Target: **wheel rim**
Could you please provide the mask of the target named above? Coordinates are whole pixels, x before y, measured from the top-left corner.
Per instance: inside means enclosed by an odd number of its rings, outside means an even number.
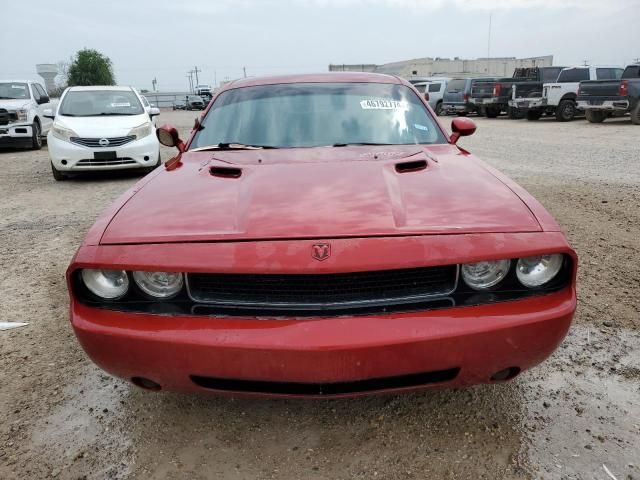
[[[42,146],[42,140],[41,136],[40,125],[37,123],[35,123],[35,141],[37,146]]]
[[[567,119],[571,119],[574,115],[574,109],[573,105],[570,104],[566,106],[564,110],[564,118]]]

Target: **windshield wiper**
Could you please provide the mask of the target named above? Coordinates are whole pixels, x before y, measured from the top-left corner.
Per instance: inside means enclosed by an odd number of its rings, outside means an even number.
[[[267,149],[276,149],[280,147],[265,145],[261,145],[247,144],[231,142],[232,143],[219,143],[215,145],[200,147],[190,150],[191,151],[197,151],[220,150],[244,150]]]
[[[141,114],[135,113],[124,113],[106,112],[102,112],[102,113],[91,115],[85,115],[88,116],[124,116],[139,115]]]

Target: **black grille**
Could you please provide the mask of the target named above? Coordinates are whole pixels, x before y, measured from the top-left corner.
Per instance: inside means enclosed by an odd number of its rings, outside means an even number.
[[[199,303],[259,309],[312,310],[326,310],[356,308],[377,305],[392,305],[414,303],[431,297],[448,295],[454,291],[457,281],[457,265],[349,273],[319,274],[187,274],[187,281],[190,298]]]
[[[191,376],[191,380],[200,387],[221,391],[258,393],[280,395],[307,396],[329,396],[353,394],[394,389],[417,387],[446,382],[454,380],[460,372],[459,367],[450,369],[404,375],[400,376],[359,380],[349,382],[329,383],[310,383],[255,381],[219,378],[200,376]]]
[[[101,138],[93,138],[71,137],[70,140],[73,143],[87,147],[92,148],[109,148],[121,146],[126,144],[136,139],[136,135],[132,135],[123,137]],[[104,140],[109,141],[105,145],[99,143],[102,139],[104,144]]]
[[[0,125],[6,125],[13,122],[17,121],[17,114],[14,112],[10,112],[5,109],[0,109]]]

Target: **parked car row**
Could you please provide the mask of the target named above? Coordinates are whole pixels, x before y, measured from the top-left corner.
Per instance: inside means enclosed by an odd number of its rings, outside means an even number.
[[[204,110],[208,104],[211,98],[211,95],[186,95],[184,100],[180,99],[176,99],[173,104],[172,107],[173,110]]]
[[[539,120],[543,115],[554,116],[556,120],[564,122],[572,120],[578,115],[585,114],[590,123],[599,123],[611,116],[620,116],[629,113],[634,124],[640,124],[640,107],[638,99],[640,95],[640,65],[634,64],[624,68],[609,65],[561,67],[517,68],[510,78],[457,78],[449,81],[442,100],[441,112],[462,115],[477,113],[492,119],[505,112],[512,119],[526,118],[532,121]]]

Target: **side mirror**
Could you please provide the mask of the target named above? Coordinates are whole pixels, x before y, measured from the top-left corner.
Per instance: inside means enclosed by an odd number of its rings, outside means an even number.
[[[152,117],[160,115],[160,109],[156,107],[153,107],[149,108],[149,113],[150,117]]]
[[[39,100],[36,102],[39,104],[43,104],[51,102],[49,96],[41,96]]]
[[[180,138],[176,128],[171,125],[164,125],[156,130],[156,134],[159,141],[162,145],[169,147],[176,147],[180,153],[185,152],[185,147],[184,143]]]
[[[428,102],[430,99],[429,93],[427,92],[425,92],[424,95],[425,100]]]
[[[451,127],[453,133],[451,134],[450,139],[450,144],[455,144],[461,136],[468,136],[473,134],[476,130],[476,124],[471,120],[462,116],[457,118],[453,119]]]
[[[54,119],[55,117],[55,116],[52,109],[44,109],[43,112],[43,116],[46,118],[50,119]]]

